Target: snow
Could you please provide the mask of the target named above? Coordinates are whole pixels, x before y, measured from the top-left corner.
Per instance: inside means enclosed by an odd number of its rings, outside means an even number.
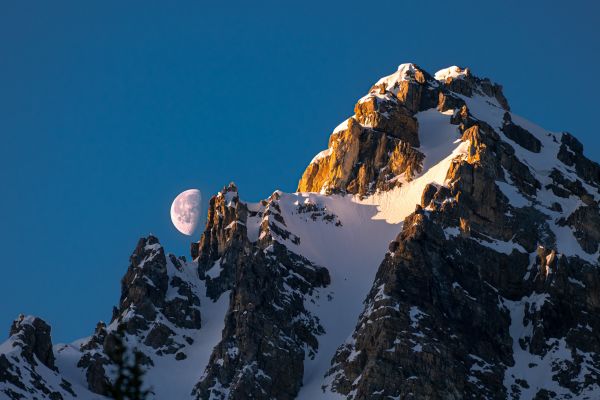
[[[56,362],[56,366],[60,368],[60,374],[48,368],[34,355],[35,365],[32,369],[30,364],[21,356],[21,346],[15,346],[14,336],[0,345],[0,353],[6,356],[10,361],[20,372],[20,380],[26,384],[32,382],[35,374],[39,375],[44,385],[54,391],[60,392],[64,398],[72,398],[72,395],[65,391],[60,385],[64,377],[68,379],[77,374],[74,367],[65,362],[61,362],[66,358],[57,357]],[[87,389],[87,384],[82,384],[74,380],[69,380],[73,384],[72,388],[80,399],[87,400],[99,400],[106,398],[91,392]],[[10,385],[10,389],[15,391],[23,396],[22,398],[39,398],[30,393],[14,386]],[[35,317],[29,316],[24,319],[23,323],[31,324]],[[41,391],[35,390],[36,396],[42,396]],[[4,383],[0,381],[0,389],[3,389]],[[55,346],[54,350],[57,355],[57,347]],[[76,362],[72,357],[69,361]],[[12,373],[17,372],[12,369]]]
[[[363,204],[376,207],[378,211],[374,217],[376,219],[382,219],[391,224],[399,224],[410,214],[414,212],[416,204],[420,204],[423,191],[425,187],[428,183],[432,183],[442,185],[446,184],[446,175],[451,162],[456,157],[465,154],[468,146],[465,142],[460,142],[455,151],[446,158],[418,178],[409,182],[405,182],[402,186],[386,192],[379,192],[369,197],[362,200],[356,200]]]
[[[331,359],[340,343],[347,343],[362,307],[359,301],[366,296],[375,271],[382,258],[385,243],[392,239],[400,230],[404,218],[414,211],[415,205],[420,203],[423,190],[428,183],[446,185],[446,176],[452,160],[466,155],[469,143],[460,141],[460,133],[455,125],[450,124],[451,112],[441,113],[433,109],[418,113],[420,146],[418,150],[426,154],[421,174],[411,181],[398,177],[403,185],[390,191],[377,193],[364,199],[350,196],[327,196],[311,193],[288,195],[295,198],[281,202],[286,205],[307,198],[311,201],[324,206],[339,217],[343,227],[334,227],[316,223],[304,224],[294,221],[293,210],[284,206],[282,212],[290,231],[301,237],[301,244],[291,249],[328,268],[332,277],[332,285],[325,290],[333,295],[332,301],[321,301],[310,305],[310,310],[319,317],[327,333],[319,339],[319,351],[314,360],[306,360],[304,386],[300,393],[300,399],[339,397],[334,393],[321,393],[321,386],[331,380],[322,378],[330,366]],[[516,156],[529,167],[544,186],[546,182],[538,178],[548,174],[557,163],[556,158],[558,147],[552,134],[512,114],[513,121],[527,129],[542,142],[543,152],[536,154],[525,150],[501,134],[503,139],[515,147]],[[499,132],[503,123],[505,111],[494,98],[478,95],[471,98],[463,97],[473,115],[487,122]],[[509,174],[505,173],[506,182],[497,180],[497,185],[514,207],[536,206],[549,214],[550,199],[541,204],[534,203],[517,189]],[[561,227],[552,222],[551,228],[556,234],[560,252],[576,255],[589,260],[591,256],[584,253],[575,239],[570,228]],[[504,255],[516,251],[528,253],[523,247],[512,241],[471,239]],[[378,81],[376,85],[384,84],[389,91],[397,82],[406,79],[406,73],[413,67],[409,64],[401,66],[397,72]],[[465,73],[451,67],[436,73],[436,79],[459,78]],[[456,236],[461,232],[456,226],[444,230],[447,237]],[[482,373],[488,366],[479,360],[473,369]],[[413,307],[411,317],[416,328],[420,314]],[[572,200],[568,210],[574,210],[578,204],[578,200]],[[552,194],[552,201],[560,201]],[[360,251],[354,250],[360,242]],[[345,249],[333,252],[329,249]],[[561,171],[567,176],[570,171]]]
[[[338,347],[345,343],[352,348],[348,360],[352,360],[361,353],[354,348],[352,335],[361,312],[369,313],[373,304],[363,304],[390,243],[400,233],[404,219],[419,205],[426,184],[446,185],[447,173],[454,159],[466,157],[469,143],[461,141],[458,127],[450,123],[452,111],[441,113],[434,108],[416,114],[419,124],[419,149],[425,156],[422,172],[410,180],[403,176],[395,177],[401,186],[389,191],[376,193],[365,198],[315,193],[276,193],[281,197],[278,201],[285,227],[265,212],[271,207],[264,203],[247,203],[248,209],[255,214],[246,219],[248,239],[253,242],[273,232],[261,230],[261,223],[266,220],[300,238],[298,242],[272,235],[290,250],[329,270],[331,285],[317,291],[316,297],[308,299],[305,306],[323,325],[325,334],[318,337],[319,346],[314,358],[306,357],[303,384],[298,399],[313,399],[344,398],[338,394],[321,391],[333,378],[325,376]],[[558,220],[576,210],[583,203],[576,197],[560,198],[544,187],[551,182],[548,175],[555,167],[569,180],[578,180],[576,173],[556,160],[561,137],[511,113],[512,121],[531,132],[543,144],[541,153],[531,153],[501,133],[505,111],[494,98],[476,94],[471,98],[459,95],[466,103],[473,116],[490,124],[505,142],[514,148],[516,157],[527,166],[542,186],[534,200],[519,191],[508,171],[504,170],[505,180],[495,182],[514,208],[533,207],[547,215],[549,227],[555,235],[558,254],[553,253],[546,258],[549,263],[558,255],[576,256],[596,264],[599,253],[589,254],[583,251],[569,227],[559,225]],[[199,381],[209,360],[212,351],[221,339],[225,316],[229,303],[229,292],[223,293],[216,302],[206,297],[206,285],[195,274],[195,264],[188,264],[177,273],[168,258],[170,273],[182,274],[182,279],[192,283],[201,301],[202,329],[187,330],[168,325],[179,337],[188,336],[194,340],[193,345],[184,348],[187,359],[176,361],[173,355],[153,356],[154,367],[147,372],[147,380],[153,383],[157,398],[190,398],[193,385]],[[509,331],[513,340],[514,366],[506,368],[504,383],[508,388],[521,378],[528,380],[529,388],[522,388],[521,398],[531,398],[542,387],[563,396],[569,393],[549,378],[561,363],[571,361],[575,350],[569,349],[563,337],[548,343],[550,350],[544,356],[533,354],[521,342],[527,343],[533,332],[532,322],[524,323],[525,312],[539,311],[550,298],[546,293],[535,293],[516,301],[502,299],[499,306],[510,314],[511,322]],[[58,366],[63,376],[72,383],[80,398],[85,400],[102,398],[87,391],[83,371],[75,365],[81,356],[79,349],[83,339],[71,344],[55,346]],[[375,85],[384,85],[389,92],[396,94],[399,82],[407,80],[416,67],[412,64],[401,64],[395,73],[379,80]],[[511,254],[514,250],[527,254],[525,249],[514,241],[469,238],[499,253]],[[334,215],[342,224],[334,224],[321,219],[314,220],[298,212],[298,206],[307,202]],[[462,79],[466,72],[453,65],[435,73],[435,80]],[[413,305],[408,311],[414,337],[420,337],[419,322],[428,315]],[[471,373],[488,373],[492,366],[472,353]],[[218,194],[224,196],[226,205],[233,208],[239,197],[236,190]],[[207,272],[208,277],[216,278],[222,269],[218,259]],[[459,227],[448,227],[443,230],[447,239],[460,235]],[[311,160],[312,164],[331,155],[332,149],[328,147]],[[599,202],[600,196],[597,189],[582,181],[583,187]],[[452,286],[473,301],[478,301],[455,281]],[[13,350],[8,341],[0,345],[0,353],[8,354]],[[375,300],[386,300],[383,284],[378,289]],[[334,129],[334,133],[348,128],[347,118]],[[550,209],[553,203],[559,203],[564,211],[556,212]],[[52,371],[45,371],[42,375],[50,381],[55,379]],[[585,289],[584,283],[569,277],[569,282]],[[388,96],[374,91],[363,98]],[[424,346],[414,341],[413,351],[420,352]],[[146,250],[159,251],[160,245],[146,245]],[[591,358],[589,354],[578,352],[585,359]],[[173,298],[178,293],[168,292],[168,298]],[[230,348],[231,355],[240,351],[236,348]],[[226,229],[231,228],[241,221],[234,221]],[[583,379],[585,365],[578,379]],[[479,378],[470,376],[476,384]],[[257,374],[267,377],[262,370]]]
[[[144,246],[144,250],[147,251],[156,251],[163,247],[159,244],[161,243],[156,243],[154,244],[147,244]]]
[[[311,160],[310,164],[312,164],[323,158],[325,158],[332,154],[332,149],[330,148],[327,149],[320,152]]]
[[[309,310],[317,316],[323,324],[326,334],[319,338],[319,350],[314,360],[306,359],[304,384],[299,399],[326,398],[340,398],[338,394],[321,392],[321,386],[331,382],[332,377],[324,378],[337,347],[342,343],[349,343],[358,316],[364,307],[360,302],[366,295],[385,250],[384,244],[393,239],[400,231],[404,218],[414,211],[415,205],[420,203],[423,190],[428,183],[446,185],[446,176],[452,160],[466,155],[469,143],[461,141],[457,126],[450,124],[451,111],[443,114],[434,109],[418,113],[420,149],[426,156],[421,174],[410,181],[398,176],[402,186],[393,190],[375,194],[363,199],[351,196],[325,196],[314,193],[302,193],[285,195],[281,202],[283,215],[290,231],[301,237],[301,245],[287,245],[290,249],[329,269],[333,283],[322,292],[333,295],[327,302],[322,294],[320,301],[309,305]],[[501,132],[505,111],[494,98],[478,95],[468,98],[462,96],[474,116],[487,122],[498,131],[503,139],[514,147],[516,156],[529,167],[544,187],[548,183],[543,178],[557,165],[556,156],[559,145],[554,135],[512,114],[512,121],[527,129],[542,142],[542,152],[537,154],[529,152],[507,138]],[[553,201],[559,202],[567,212],[575,209],[580,204],[578,199],[560,199],[544,189],[537,197],[540,203],[533,202],[516,188],[509,174],[505,173],[505,181],[497,181],[497,185],[514,207],[535,207],[552,217],[551,228],[557,237],[559,251],[569,255],[576,255],[589,260],[591,256],[583,252],[574,237],[570,228],[558,226],[555,222],[560,215],[553,215],[548,209]],[[339,217],[343,225],[339,227],[297,219],[292,206],[307,199],[326,208]],[[512,241],[471,239],[504,255],[516,251],[527,253],[523,247]],[[397,72],[378,81],[376,85],[382,84],[392,93],[398,82],[407,79],[407,72],[415,66],[403,63]],[[519,311],[525,303],[515,302],[511,305],[511,335],[515,338],[520,336]],[[454,66],[437,72],[436,79],[460,78],[465,74]],[[540,308],[547,299],[545,295],[540,295],[535,298],[522,299],[529,307]],[[417,307],[412,307],[409,313],[413,328],[417,329],[419,320],[424,316]],[[489,369],[489,364],[473,355],[476,362],[472,368],[472,372],[483,373]],[[520,353],[514,372],[525,373],[520,368],[527,365],[529,354]],[[447,237],[458,236],[460,231],[456,226],[444,230]],[[564,168],[560,170],[570,179],[574,179],[572,172]],[[550,372],[540,366],[540,378]],[[413,351],[423,350],[420,344],[415,344]],[[561,353],[563,349],[559,345],[553,354]],[[355,357],[359,351],[353,350],[349,357]],[[465,295],[474,300],[465,290]]]
[[[473,97],[467,97],[463,95],[454,93],[456,95],[464,100],[471,114],[478,119],[486,122],[499,133],[503,125],[505,111],[500,105],[495,98],[474,94]]]
[[[417,345],[416,343],[416,345],[412,347],[413,352],[421,352],[423,351],[423,347],[422,345],[418,343]]]
[[[479,372],[483,373],[492,372],[492,365],[491,365],[484,360],[477,356],[473,354],[469,354],[469,357],[474,360],[474,362],[470,369],[473,372]]]
[[[210,277],[211,279],[215,279],[219,277],[222,269],[221,266],[221,259],[217,259],[213,264],[211,268],[210,268],[206,271],[206,275]]]
[[[446,239],[448,239],[459,236],[461,231],[460,232],[460,228],[456,227],[446,227],[444,230],[444,234]]]
[[[452,125],[450,121],[453,111],[448,111],[441,113],[434,109],[430,109],[416,114],[416,117],[419,123],[419,140],[420,142],[419,151],[426,155],[423,166],[425,172],[446,158],[455,151],[460,140],[461,135],[456,125]]]
[[[509,175],[508,171],[504,170],[504,174],[507,182],[500,181],[496,181],[496,185],[499,187],[502,192],[508,199],[510,204],[518,208],[525,207],[531,205],[531,201],[526,198],[523,194],[518,191]]]
[[[259,212],[264,211],[263,206],[259,203],[246,203],[249,210],[258,214],[252,216],[248,216],[246,221],[247,231],[247,235],[250,242],[256,242],[259,238],[260,227],[263,217]]]
[[[539,294],[535,293],[518,301],[502,300],[504,306],[510,314],[511,320],[509,331],[513,341],[513,351],[514,365],[507,368],[505,372],[504,384],[510,394],[510,388],[514,385],[519,386],[521,391],[520,399],[532,399],[540,389],[544,389],[555,392],[559,398],[571,398],[572,394],[569,389],[560,386],[556,380],[552,379],[556,372],[560,371],[562,365],[573,362],[573,350],[568,347],[564,338],[550,339],[547,343],[549,350],[543,355],[533,354],[528,349],[528,344],[533,333],[533,327],[530,321],[525,324],[524,320],[526,310],[539,311],[549,297],[547,294]],[[590,365],[594,364],[584,357],[588,353],[576,352],[584,356],[583,367],[575,382],[582,383],[586,374],[590,372]],[[578,398],[586,398],[585,395],[592,395],[600,389],[596,384],[588,384]],[[522,387],[515,382],[519,379],[526,380],[529,387]]]
[[[77,368],[77,364],[83,354],[79,351],[79,345],[73,344],[61,344],[53,346],[56,359],[55,363],[63,378],[73,384],[73,391],[77,394],[79,399],[89,400],[96,399],[104,399],[106,398],[90,392],[87,388],[87,383],[83,369]]]
[[[227,191],[224,196],[225,198],[225,202],[228,208],[229,207],[235,207],[235,202],[238,198],[238,193],[237,191],[233,191],[229,190],[231,191]]]
[[[457,66],[451,66],[440,70],[435,73],[434,78],[439,81],[445,81],[449,78],[457,79],[456,78],[462,79],[466,74],[465,70]]]
[[[207,297],[205,281],[200,280],[197,275],[197,263],[191,263],[183,264],[183,268],[179,269],[174,266],[169,257],[167,257],[167,269],[170,276],[176,275],[183,280],[191,285],[193,290],[200,299],[200,309],[202,321],[202,326],[199,330],[178,328],[159,314],[157,321],[166,325],[173,331],[180,342],[185,337],[193,338],[193,344],[185,347],[181,350],[188,357],[183,360],[175,360],[175,354],[159,356],[155,354],[153,349],[147,347],[140,343],[129,343],[140,348],[143,352],[151,357],[154,365],[146,371],[145,380],[150,383],[156,399],[171,398],[183,399],[190,398],[193,387],[199,380],[208,362],[213,349],[221,339],[221,333],[224,327],[224,319],[229,303],[229,292],[223,293],[215,303]],[[87,385],[84,371],[76,366],[83,353],[78,349],[85,340],[81,339],[70,344],[58,344],[54,346],[56,363],[63,377],[73,384],[73,390],[78,394],[78,398],[85,400],[105,399],[104,397],[93,394],[86,389]],[[170,286],[166,296],[167,300],[179,296],[175,287]],[[114,323],[106,329],[110,330],[116,327]],[[218,270],[219,260],[212,269]],[[0,353],[5,353],[1,347]],[[130,312],[123,318],[127,318]]]
[[[400,64],[396,72],[388,76],[384,77],[377,81],[376,86],[384,84],[386,89],[387,90],[397,95],[397,85],[399,82],[407,80],[408,73],[415,71],[415,65],[411,63]]]
[[[573,284],[577,285],[583,288],[587,287],[586,286],[584,283],[579,280],[575,279],[571,277],[568,277],[568,281]]]
[[[503,141],[507,142],[514,148],[516,157],[525,164],[540,183],[542,188],[538,190],[535,205],[513,186],[509,174],[505,173],[507,183],[498,181],[496,182],[503,193],[508,197],[511,204],[516,207],[532,206],[550,217],[548,223],[551,230],[556,237],[556,245],[558,253],[568,256],[576,256],[591,263],[597,263],[600,252],[592,254],[586,253],[578,243],[570,227],[556,224],[560,218],[570,215],[575,209],[583,204],[579,199],[572,196],[567,199],[556,196],[552,191],[544,188],[552,181],[549,175],[553,169],[557,169],[569,180],[579,180],[588,193],[592,195],[596,201],[600,200],[600,196],[597,189],[579,179],[576,173],[557,160],[557,155],[560,148],[560,135],[549,131],[511,112],[511,120],[515,123],[528,131],[542,143],[542,151],[538,153],[533,153],[525,149],[502,133],[501,128],[503,124],[505,110],[492,98],[476,95],[471,98],[459,95],[465,101],[470,112],[475,118],[486,121],[499,133]],[[552,203],[559,203],[564,211],[556,212],[550,209]]]
[[[187,356],[184,360],[175,360],[174,355],[160,357],[156,356],[152,358],[156,365],[146,373],[147,382],[159,382],[153,386],[156,399],[165,399],[169,398],[178,399],[190,398],[193,387],[200,379],[208,362],[213,349],[221,339],[221,333],[224,327],[224,319],[229,303],[229,292],[223,293],[215,303],[206,296],[206,290],[205,281],[199,281],[200,303],[200,309],[202,320],[202,326],[200,330],[186,330],[178,329],[179,332],[192,338],[194,342],[191,346],[187,346],[184,351]],[[186,266],[185,270],[192,270],[193,266]]]
[[[397,71],[392,74],[388,76],[383,77],[376,82],[374,86],[378,86],[383,85],[387,91],[392,93],[395,95],[397,94],[400,82],[405,81],[412,79],[411,76],[415,73],[417,66],[411,63],[405,63],[399,65]],[[434,86],[438,84],[435,82],[430,83]]]
[[[436,110],[429,110],[417,114],[421,145],[419,149],[425,156],[422,173],[410,182],[403,182],[402,186],[391,191],[380,193],[361,199],[357,196],[324,195],[315,193],[283,194],[279,202],[288,230],[301,238],[299,246],[286,241],[288,248],[327,268],[331,276],[331,285],[322,291],[320,301],[308,304],[308,309],[321,320],[326,334],[319,338],[319,350],[314,359],[305,361],[304,385],[298,399],[324,398],[321,387],[325,382],[324,377],[330,366],[330,362],[338,347],[350,337],[357,321],[357,317],[364,308],[363,301],[371,287],[378,267],[387,251],[387,244],[400,233],[403,220],[415,210],[415,206],[420,203],[423,190],[428,183],[445,184],[447,172],[453,159],[466,155],[468,143],[460,141],[459,133],[455,125],[450,124],[451,113],[441,113]],[[307,220],[295,212],[297,205],[308,201],[324,208],[338,217],[343,225],[337,226],[320,221]],[[325,397],[330,396],[337,398],[337,394],[329,393]],[[331,294],[331,300],[326,300],[327,294]]]
[[[490,239],[489,241],[471,237],[470,239],[475,241],[480,244],[486,247],[490,248],[499,253],[503,253],[504,254],[509,255],[515,250],[516,250],[522,253],[528,253],[522,246],[517,243],[510,241],[503,241],[495,239],[493,240]]]
[[[244,225],[244,223],[238,220],[234,220],[236,221],[233,221],[224,228],[226,230],[231,229],[236,225]]]
[[[315,193],[283,194],[279,204],[288,230],[301,238],[299,245],[287,242],[288,249],[303,255],[313,262],[328,268],[331,278],[331,284],[326,288],[319,291],[319,300],[306,305],[308,310],[320,319],[326,334],[319,337],[319,349],[313,360],[306,358],[305,365],[304,385],[298,397],[307,399],[322,398],[321,386],[325,375],[330,366],[330,362],[339,345],[345,342],[352,332],[356,323],[356,318],[363,308],[363,301],[371,286],[378,266],[387,250],[387,243],[401,231],[400,223],[389,223],[384,220],[375,218],[378,212],[377,206],[361,203],[358,199],[351,196],[326,196]],[[343,225],[337,226],[322,220],[313,221],[296,212],[297,204],[302,204],[306,198],[336,215]]]
[[[336,127],[333,132],[334,133],[345,130],[348,128],[348,122],[351,117],[345,120]]]
[[[414,330],[418,327],[419,323],[419,321],[427,316],[427,314],[422,311],[417,307],[412,305],[409,311],[409,317],[411,321],[411,326]]]

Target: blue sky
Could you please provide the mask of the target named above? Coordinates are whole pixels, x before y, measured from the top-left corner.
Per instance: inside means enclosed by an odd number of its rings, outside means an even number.
[[[310,158],[325,147],[330,131],[352,113],[354,104],[380,76],[392,73],[401,62],[415,62],[431,72],[451,65],[470,66],[474,73],[502,83],[513,110],[549,129],[574,133],[585,145],[588,156],[600,160],[596,122],[600,84],[597,77],[600,49],[597,2],[510,1],[498,2],[332,2],[189,2],[122,1],[80,2],[5,1],[0,3],[0,250],[0,333],[20,313],[39,315],[52,324],[54,341],[62,342],[89,335],[98,320],[107,320],[119,297],[120,281],[138,237],[153,232],[174,253],[187,255],[191,239],[176,233],[169,220],[169,208],[174,195],[193,186],[203,191],[205,201],[229,181],[237,182],[242,198],[255,202],[276,190],[293,191]]]

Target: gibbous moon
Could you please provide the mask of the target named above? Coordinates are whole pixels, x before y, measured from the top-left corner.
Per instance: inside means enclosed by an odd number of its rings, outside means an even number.
[[[201,193],[198,189],[189,189],[179,194],[174,200],[171,206],[170,213],[173,225],[182,233],[189,236],[193,234],[197,226],[200,215]]]

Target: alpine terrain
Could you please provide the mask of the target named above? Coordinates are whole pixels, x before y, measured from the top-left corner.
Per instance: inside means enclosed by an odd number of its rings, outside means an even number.
[[[331,132],[327,149],[314,156],[300,179],[296,193],[274,192],[260,203],[246,203],[233,182],[211,198],[204,233],[191,247],[191,261],[166,253],[156,236],[143,237],[136,245],[121,283],[121,296],[109,323],[99,322],[90,336],[69,344],[52,344],[50,325],[35,316],[19,316],[10,327],[8,340],[0,346],[0,399],[104,399],[114,374],[116,329],[124,327],[127,346],[142,351],[145,383],[154,399],[600,399],[600,165],[585,157],[582,145],[572,134],[550,132],[511,112],[501,86],[466,69],[451,66],[432,75],[414,64],[401,64],[396,72],[377,81],[355,105],[354,113]]]

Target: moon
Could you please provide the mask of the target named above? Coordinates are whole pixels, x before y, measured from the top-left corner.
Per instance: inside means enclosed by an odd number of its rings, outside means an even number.
[[[200,215],[201,193],[198,189],[190,189],[182,192],[175,198],[171,206],[170,213],[172,222],[176,229],[181,233],[189,236],[193,234],[197,227]]]

